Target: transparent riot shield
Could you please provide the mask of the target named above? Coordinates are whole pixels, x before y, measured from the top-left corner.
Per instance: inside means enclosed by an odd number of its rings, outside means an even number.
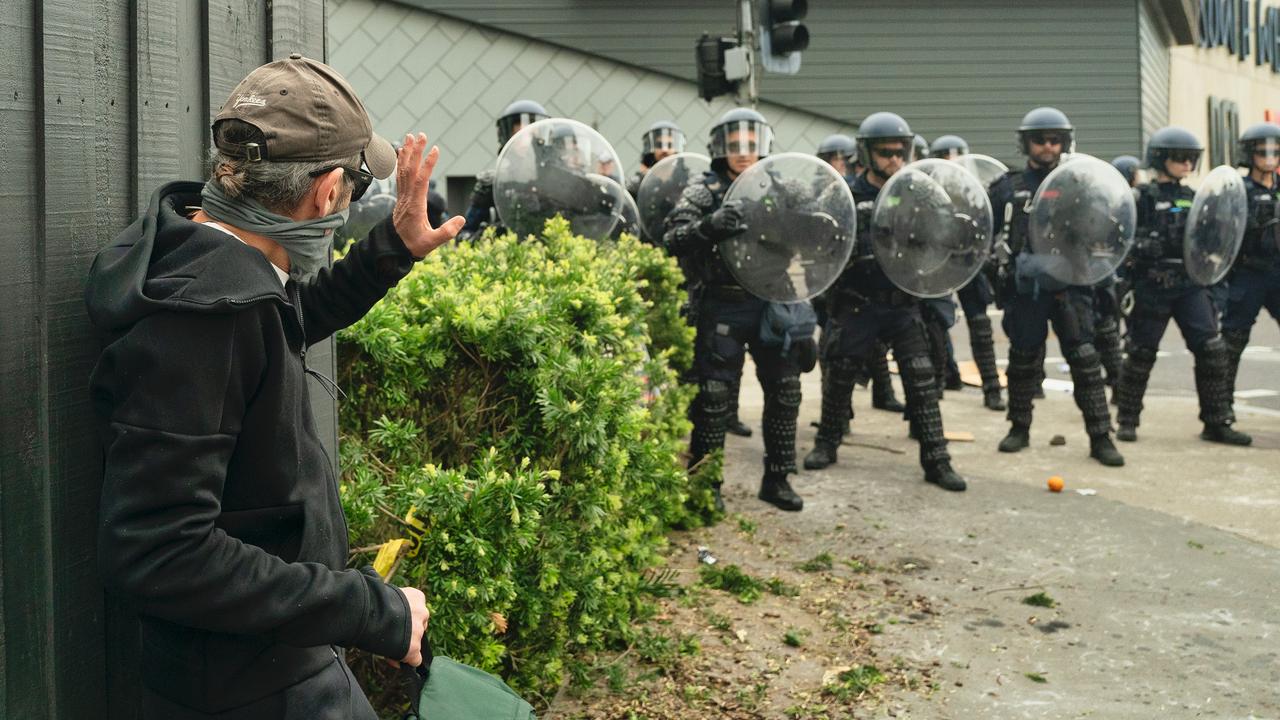
[[[611,235],[615,239],[624,233],[640,238],[642,230],[639,210],[635,201],[623,186],[615,184],[616,188],[609,189],[618,195],[619,201],[617,221]]]
[[[809,154],[785,153],[764,158],[736,178],[725,196],[725,203],[737,203],[742,211],[746,232],[719,244],[720,253],[736,279],[750,292],[763,299],[778,302],[794,302],[808,299],[827,289],[841,274],[853,249],[856,230],[856,211],[851,193],[844,179],[827,163]]]
[[[1008,168],[1004,163],[988,155],[970,153],[950,159],[968,170],[977,178],[984,188],[988,188],[997,180],[1007,174]]]
[[[524,128],[510,139],[499,155],[494,177],[494,203],[502,224],[522,236],[541,233],[545,221],[559,214],[568,220],[574,233],[597,239],[609,237],[621,215],[622,197],[613,189],[623,184],[622,165],[614,149],[599,133],[582,123],[565,118],[554,118],[536,122]]]
[[[639,186],[636,200],[644,239],[655,244],[660,244],[663,236],[666,217],[674,207],[686,187],[692,180],[699,179],[710,170],[710,158],[696,153],[682,153],[662,159],[646,172]]]
[[[1229,271],[1242,244],[1247,218],[1247,194],[1242,177],[1235,168],[1224,165],[1214,169],[1196,192],[1186,223],[1184,242],[1184,261],[1187,274],[1196,283],[1207,286],[1219,282]]]
[[[351,203],[346,223],[334,233],[334,240],[361,239],[367,236],[374,226],[391,215],[397,199],[394,178],[375,179],[360,200]]]
[[[1043,273],[1067,285],[1092,285],[1111,276],[1123,261],[1133,243],[1136,223],[1136,207],[1133,193],[1123,175],[1109,163],[1095,158],[1076,154],[1071,161],[1060,165],[1045,178],[1033,198],[1029,228],[1032,253],[1025,264],[1031,272]]]
[[[992,210],[986,188],[972,172],[952,160],[926,159],[912,163],[890,177],[881,190],[872,216],[871,241],[875,258],[887,277],[903,291],[921,298],[944,297],[967,284],[979,271],[989,254],[992,242]]]

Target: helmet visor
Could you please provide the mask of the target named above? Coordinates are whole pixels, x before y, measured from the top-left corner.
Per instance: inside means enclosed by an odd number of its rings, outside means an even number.
[[[709,149],[714,158],[725,158],[731,155],[755,155],[761,158],[769,154],[772,144],[772,131],[768,125],[754,121],[736,121],[717,126],[713,131]]]
[[[1271,158],[1280,157],[1280,140],[1273,138],[1268,138],[1255,141],[1251,144],[1251,154],[1255,157],[1267,157]]]
[[[498,118],[497,124],[498,138],[500,146],[504,146],[515,133],[533,123],[547,118],[547,116],[535,113],[516,113]]]
[[[685,136],[683,132],[672,128],[659,128],[646,133],[643,144],[643,152],[647,154],[659,151],[669,151],[673,153],[683,152],[685,148]]]

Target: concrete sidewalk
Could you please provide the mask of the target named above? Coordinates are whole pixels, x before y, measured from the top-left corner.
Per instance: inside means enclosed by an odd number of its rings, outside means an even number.
[[[938,614],[916,619],[885,617],[882,639],[890,651],[918,664],[933,664],[941,687],[929,696],[905,695],[890,699],[880,712],[920,718],[1105,718],[1280,717],[1280,522],[1280,417],[1241,410],[1240,428],[1255,434],[1255,448],[1226,448],[1199,441],[1194,398],[1150,396],[1137,444],[1119,444],[1129,464],[1116,470],[1090,461],[1080,416],[1069,394],[1052,392],[1037,405],[1031,448],[1013,456],[994,450],[1007,427],[1002,414],[983,409],[977,390],[949,393],[942,406],[947,430],[971,432],[975,443],[952,442],[955,467],[971,481],[968,493],[947,493],[925,483],[903,420],[894,414],[869,409],[868,392],[855,393],[856,418],[837,465],[820,472],[803,472],[793,483],[807,501],[803,513],[783,515],[753,498],[761,468],[759,387],[748,379],[742,392],[742,419],[756,428],[756,437],[728,439],[725,495],[731,511],[818,532],[845,525],[859,540],[847,549],[886,565],[910,569],[899,578],[906,589],[931,598]],[[806,375],[799,438],[800,457],[811,447],[819,403],[817,372]],[[1028,606],[1022,599],[1042,591],[1057,602],[1054,608]],[[1050,474],[1065,478],[1066,492],[1050,494],[1044,484]],[[1048,445],[1054,434],[1065,436],[1065,446]]]

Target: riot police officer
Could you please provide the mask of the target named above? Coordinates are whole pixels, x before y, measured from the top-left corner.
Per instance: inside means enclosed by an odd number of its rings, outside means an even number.
[[[1118,389],[1117,439],[1135,442],[1142,401],[1162,336],[1171,318],[1176,322],[1195,361],[1195,379],[1204,429],[1201,439],[1246,446],[1252,438],[1232,428],[1232,400],[1228,383],[1228,350],[1219,332],[1217,314],[1209,289],[1192,282],[1183,263],[1186,221],[1195,193],[1182,183],[1197,167],[1204,148],[1198,137],[1186,129],[1172,126],[1159,129],[1149,140],[1145,163],[1153,171],[1154,181],[1139,187],[1137,235],[1128,272],[1135,303],[1129,316],[1127,352]]]
[[[853,139],[843,134],[833,134],[826,137],[820,142],[816,152],[817,157],[827,162],[843,177],[848,178],[852,172],[852,159],[856,152],[856,145]]]
[[[465,224],[459,235],[459,239],[466,239],[476,236],[488,225],[496,224],[497,216],[493,200],[493,189],[494,173],[493,169],[485,169],[478,174],[465,216]],[[547,119],[549,115],[543,106],[533,100],[518,100],[508,105],[496,122],[499,153],[513,135],[523,128],[539,120]]]
[[[733,180],[771,150],[772,130],[765,118],[753,109],[739,108],[724,113],[712,129],[708,148],[713,171],[690,183],[666,220],[665,245],[699,279],[699,297],[692,300],[697,306],[694,371],[700,387],[691,412],[694,424],[690,450],[690,466],[723,447],[730,404],[730,388],[741,372],[745,352],[751,352],[764,393],[763,432],[765,449],[764,472],[758,497],[784,510],[799,511],[804,501],[791,487],[787,476],[795,472],[795,432],[801,396],[800,376],[805,343],[794,343],[788,352],[761,339],[761,321],[768,303],[746,291],[734,277],[720,254],[719,244],[746,231],[740,207],[722,202]],[[807,352],[817,352],[810,337]]]
[[[899,115],[882,111],[866,117],[859,129],[857,140],[859,160],[867,169],[850,184],[858,210],[858,249],[828,295],[830,316],[820,352],[828,366],[830,378],[824,383],[821,420],[814,447],[803,462],[808,469],[819,469],[834,464],[843,431],[849,419],[849,399],[858,366],[871,360],[879,339],[890,344],[902,374],[912,435],[918,440],[926,480],[948,490],[961,491],[967,487],[963,478],[952,469],[938,404],[939,396],[919,301],[893,285],[870,252],[871,215],[881,187],[913,157],[914,134]]]
[[[929,147],[929,157],[944,159],[954,159],[970,153],[969,146],[966,140],[956,135],[949,134],[937,137]]]
[[[994,217],[1004,224],[1002,245],[997,243],[1002,263],[998,288],[1005,310],[1002,326],[1011,343],[1007,371],[1009,391],[1008,413],[1011,429],[999,445],[1000,452],[1016,452],[1028,447],[1034,396],[1041,381],[1048,328],[1051,323],[1071,370],[1076,404],[1081,409],[1090,441],[1090,456],[1107,466],[1121,466],[1125,462],[1111,440],[1111,418],[1107,402],[1100,356],[1093,343],[1093,288],[1069,285],[1056,290],[1040,287],[1038,278],[1017,273],[1022,254],[1029,253],[1029,212],[1032,199],[1043,180],[1057,167],[1063,153],[1074,148],[1074,127],[1065,114],[1053,107],[1041,107],[1026,113],[1017,132],[1018,149],[1027,157],[1026,169],[1011,171],[992,185],[990,192]]]
[[[686,144],[685,134],[679,126],[669,121],[659,121],[652,124],[642,137],[642,153],[639,167],[633,174],[627,184],[627,189],[633,198],[637,197],[640,183],[647,171],[664,158],[683,152]]]
[[[1238,145],[1238,162],[1249,168],[1248,176],[1244,179],[1248,198],[1248,215],[1244,241],[1228,280],[1228,295],[1222,319],[1222,333],[1230,354],[1229,382],[1233,393],[1241,355],[1248,344],[1251,330],[1261,309],[1265,307],[1275,321],[1280,322],[1280,180],[1276,170],[1280,162],[1280,126],[1272,123],[1260,123],[1251,126],[1242,133]]]
[[[1137,157],[1130,155],[1121,155],[1112,159],[1111,163],[1124,177],[1131,187],[1136,188],[1140,183],[1139,173],[1141,162]]]
[[[996,411],[1005,410],[994,346],[993,326],[988,313],[988,308],[995,298],[989,279],[985,273],[979,273],[955,294],[964,313],[969,335],[972,356],[982,382],[984,407]],[[930,145],[930,155],[935,158],[955,160],[968,154],[970,150],[966,140],[956,135],[942,135]],[[950,350],[951,344],[948,336],[947,340],[948,356],[947,375],[951,375],[954,355]]]

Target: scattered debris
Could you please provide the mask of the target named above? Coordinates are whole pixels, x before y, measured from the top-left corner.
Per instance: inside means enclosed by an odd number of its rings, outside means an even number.
[[[1026,597],[1022,601],[1025,605],[1040,607],[1051,608],[1056,607],[1057,603],[1053,598],[1043,591]]]
[[[1042,674],[1034,672],[1029,672],[1024,675],[1029,679],[1034,682],[1043,684],[1049,682]]]
[[[715,565],[719,560],[713,555],[708,547],[704,546],[699,546],[697,549],[699,563],[700,562],[707,565]]]
[[[1055,434],[1051,439],[1049,444],[1052,446],[1066,446],[1066,437],[1060,434]]]
[[[1079,495],[1086,496],[1093,496],[1097,495],[1097,491],[1095,489],[1083,488],[1081,489],[1077,489],[1076,491]]]

